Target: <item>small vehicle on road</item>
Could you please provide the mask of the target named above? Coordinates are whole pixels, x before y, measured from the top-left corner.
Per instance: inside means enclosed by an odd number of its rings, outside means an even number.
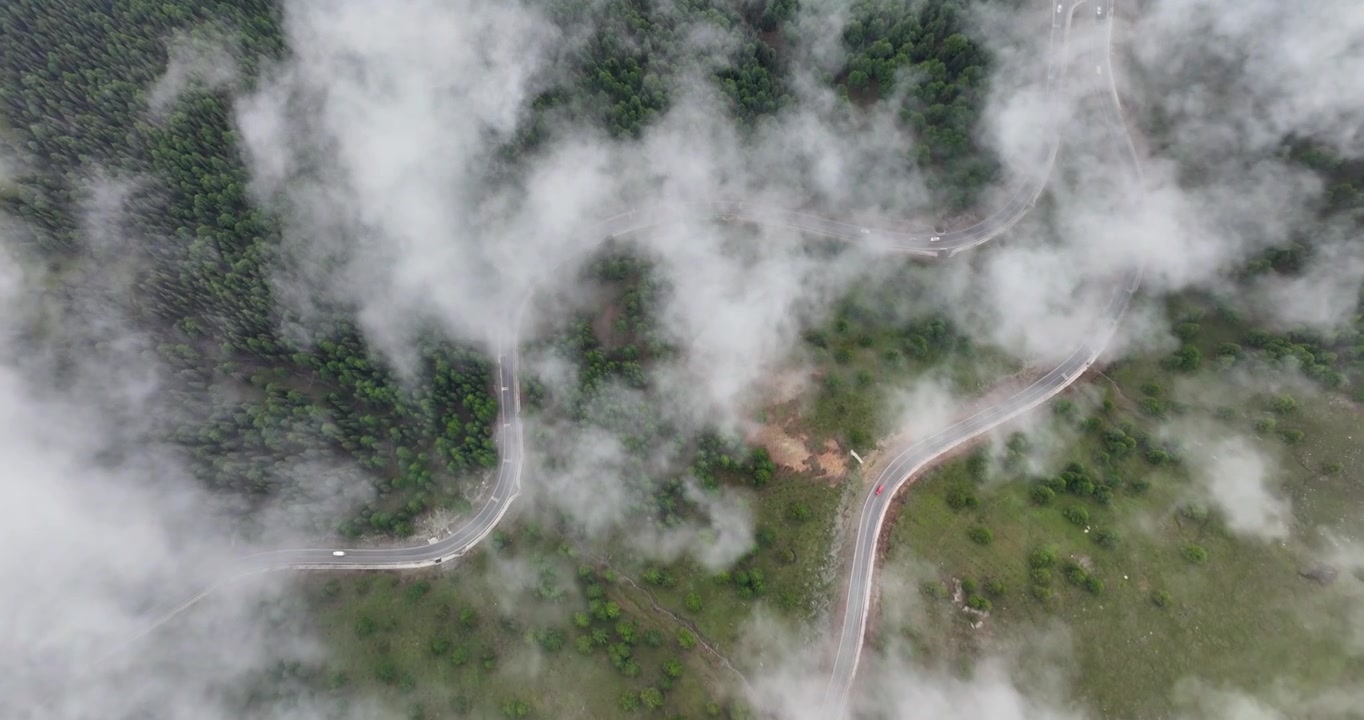
[[[884,484],[880,484],[882,485],[878,485],[875,491],[876,496],[877,495],[881,495],[884,489]]]
[[[931,242],[937,242],[941,240],[941,236],[933,236],[928,240]]]
[[[338,557],[342,557],[346,555],[347,554],[343,551],[337,550],[339,551],[333,551],[332,555]]]
[[[871,230],[867,228],[861,228],[860,230],[861,234],[865,235],[869,235],[871,232]]]

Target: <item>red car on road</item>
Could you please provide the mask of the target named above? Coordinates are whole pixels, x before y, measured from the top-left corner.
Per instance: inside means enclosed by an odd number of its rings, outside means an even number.
[[[875,491],[875,495],[880,495],[884,489],[884,484],[880,484],[882,485],[878,485]]]

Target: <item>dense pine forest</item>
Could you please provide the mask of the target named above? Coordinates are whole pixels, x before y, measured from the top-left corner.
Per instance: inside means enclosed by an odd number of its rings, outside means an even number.
[[[329,308],[330,318],[307,345],[285,331],[298,323],[278,301],[273,283],[283,223],[248,198],[248,179],[233,128],[233,94],[248,89],[261,68],[287,58],[282,6],[272,0],[10,0],[0,6],[0,143],[21,171],[0,193],[0,205],[32,226],[31,256],[57,269],[87,259],[81,226],[83,201],[97,177],[154,178],[134,185],[122,201],[122,228],[138,252],[135,291],[126,309],[153,341],[168,372],[175,421],[163,428],[205,486],[243,498],[248,509],[300,492],[310,472],[332,463],[362,468],[379,494],[338,527],[344,533],[410,534],[414,517],[435,506],[459,508],[474,477],[497,462],[491,427],[496,414],[489,359],[431,333],[420,349],[419,382],[403,382],[367,345],[346,307]],[[740,128],[755,128],[791,104],[792,42],[800,40],[798,0],[757,2],[613,0],[545,0],[539,3],[555,22],[592,28],[568,81],[538,97],[504,155],[514,166],[555,138],[556,117],[587,121],[626,143],[668,111],[687,51],[686,34],[699,21],[727,27],[741,40],[712,78]],[[898,109],[907,134],[920,140],[902,159],[939,175],[943,200],[965,208],[995,175],[994,162],[974,141],[985,89],[989,57],[964,31],[963,2],[858,1],[844,30],[845,67],[825,78],[855,110],[890,98],[897,82],[915,82]],[[230,38],[240,71],[234,85],[185,92],[159,120],[149,113],[149,91],[166,69],[170,42],[188,33]],[[628,383],[641,384],[640,367],[624,357],[611,368]],[[600,374],[601,351],[583,345],[586,379]],[[657,498],[665,516],[672,499]]]

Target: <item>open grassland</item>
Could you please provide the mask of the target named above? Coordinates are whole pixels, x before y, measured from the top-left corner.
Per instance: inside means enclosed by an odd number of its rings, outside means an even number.
[[[635,556],[627,538],[599,552],[579,549],[563,539],[567,535],[519,522],[490,538],[490,547],[437,572],[408,575],[371,574],[310,577],[305,583],[307,595],[316,610],[317,624],[330,647],[329,664],[317,674],[336,694],[357,690],[375,694],[414,718],[469,717],[611,718],[633,716],[644,710],[666,717],[744,717],[745,708],[728,703],[725,688],[735,688],[743,668],[729,657],[749,616],[761,605],[796,623],[807,622],[828,600],[830,589],[820,573],[826,562],[839,489],[793,473],[781,473],[750,495],[759,537],[752,552],[726,573],[711,573],[689,561],[657,566]]]
[[[834,523],[843,489],[796,473],[779,472],[765,489],[755,493],[754,512],[756,534],[754,550],[727,570],[709,572],[688,560],[664,567],[644,579],[659,603],[687,620],[719,648],[733,648],[743,634],[745,623],[760,606],[767,608],[798,625],[808,625],[820,619],[834,592],[827,573],[834,539]]]
[[[1264,684],[1272,677],[1307,695],[1329,688],[1352,688],[1364,683],[1364,653],[1356,633],[1362,580],[1345,567],[1325,585],[1303,575],[1322,568],[1333,538],[1359,538],[1364,525],[1364,463],[1360,457],[1362,411],[1352,402],[1266,365],[1250,352],[1220,360],[1218,349],[1239,336],[1237,330],[1212,324],[1188,336],[1185,345],[1219,361],[1180,371],[1169,358],[1126,362],[1052,403],[1047,431],[1012,438],[989,474],[980,458],[955,460],[914,485],[892,534],[888,571],[913,574],[920,586],[908,613],[890,619],[925,661],[964,665],[980,653],[1020,644],[1037,652],[1059,636],[1038,642],[1037,630],[1063,624],[1070,644],[1070,679],[1080,699],[1101,717],[1168,718],[1189,681],[1239,689],[1273,702],[1279,689]],[[1218,472],[1242,473],[1253,485],[1261,467],[1270,496],[1288,502],[1286,534],[1249,535],[1205,496],[1207,462]],[[1241,447],[1265,461],[1211,457]],[[962,608],[968,604],[988,611],[988,618]],[[956,601],[950,597],[963,581],[967,585]],[[1228,438],[1242,438],[1246,445],[1224,444]],[[1035,475],[1030,462],[1045,457]]]
[[[500,550],[481,554],[444,572],[416,576],[374,575],[339,577],[309,582],[309,596],[318,611],[317,623],[331,648],[325,676],[337,693],[355,689],[391,702],[412,717],[621,717],[644,705],[698,714],[705,709],[711,689],[722,685],[721,671],[669,622],[633,601],[612,575],[583,564],[580,576],[576,560],[545,544],[513,541]]]

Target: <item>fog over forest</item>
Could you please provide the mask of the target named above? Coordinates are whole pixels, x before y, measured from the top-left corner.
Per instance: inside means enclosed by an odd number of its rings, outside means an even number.
[[[1038,166],[1056,122],[1063,142],[1042,201],[1005,236],[947,261],[910,266],[874,243],[829,247],[778,228],[735,227],[698,218],[621,239],[654,262],[660,340],[682,349],[650,366],[648,394],[619,382],[583,413],[595,423],[532,417],[525,433],[534,451],[512,519],[563,518],[592,542],[632,533],[633,552],[655,561],[692,557],[709,570],[725,569],[754,545],[755,521],[744,494],[689,478],[681,491],[697,515],[671,528],[639,523],[637,502],[615,488],[678,468],[696,432],[744,437],[773,375],[815,383],[802,338],[856,288],[873,289],[895,322],[943,316],[974,343],[1046,370],[1091,334],[1116,274],[1141,265],[1145,282],[1104,359],[1168,353],[1180,347],[1163,299],[1192,288],[1277,326],[1335,332],[1352,326],[1364,271],[1364,244],[1355,218],[1318,219],[1330,197],[1322,178],[1282,152],[1286,137],[1320,144],[1348,162],[1364,155],[1364,4],[1342,0],[1117,0],[1111,54],[1117,85],[1143,166],[1140,179],[1127,172],[1121,131],[1104,112],[1106,34],[1083,5],[1068,43],[1076,70],[1048,97],[1042,67],[1051,2],[964,2],[964,32],[988,54],[988,75],[977,79],[983,119],[956,152],[989,154],[999,166],[971,190],[975,208],[949,207],[945,188],[971,185],[914,153],[931,142],[906,125],[916,86],[937,81],[903,69],[880,102],[846,102],[830,79],[848,60],[844,38],[861,2],[800,1],[776,35],[786,73],[768,98],[715,81],[754,41],[725,14],[675,11],[668,42],[642,49],[664,69],[640,81],[637,126],[587,100],[544,101],[548,93],[580,82],[578,65],[614,27],[617,3],[484,0],[283,0],[284,53],[273,59],[246,22],[218,7],[164,37],[167,64],[119,91],[137,99],[127,125],[158,141],[191,125],[176,108],[218,91],[244,175],[207,161],[244,204],[142,223],[182,191],[171,151],[72,116],[70,133],[114,148],[63,166],[74,224],[54,234],[50,208],[25,214],[0,205],[0,449],[11,516],[3,526],[0,715],[16,718],[231,718],[273,669],[326,656],[288,574],[232,581],[163,627],[147,630],[169,611],[220,579],[234,557],[276,547],[334,547],[338,518],[376,497],[369,467],[346,455],[292,450],[289,461],[231,464],[241,488],[204,471],[184,428],[221,419],[211,402],[268,392],[313,393],[312,383],[226,381],[214,352],[276,334],[281,364],[338,340],[341,316],[397,386],[419,384],[432,355],[431,338],[487,354],[518,331],[509,318],[530,298],[526,331],[548,329],[599,299],[582,281],[579,264],[603,243],[598,223],[630,208],[721,198],[809,212],[870,228],[921,230],[979,220]],[[872,717],[1090,718],[1067,697],[1076,668],[1063,628],[1037,628],[1047,662],[990,656],[966,679],[949,668],[924,669],[898,639],[888,638],[859,674],[854,707]],[[1292,507],[1270,487],[1279,461],[1241,437],[1191,423],[1168,431],[1214,448],[1194,466],[1198,499],[1222,510],[1238,536],[1271,543],[1288,536]],[[741,632],[754,640],[734,658],[749,683],[727,691],[775,717],[815,720],[829,672],[802,629],[758,611]],[[148,271],[214,297],[193,345],[202,376],[169,361],[157,314],[143,294]],[[890,399],[889,425],[930,434],[974,401],[931,373]],[[403,712],[378,701],[347,704],[289,683],[251,706],[265,718],[400,718]],[[1246,692],[1187,678],[1179,700],[1188,718],[1289,718]],[[9,137],[25,129],[0,123],[0,197],[45,171],[42,155]],[[1297,276],[1243,281],[1242,267],[1289,239],[1315,249]],[[1313,696],[1266,678],[1277,708],[1292,700],[1330,718],[1364,706],[1358,687]],[[527,346],[522,362],[553,393],[570,393],[581,369],[545,345]],[[674,432],[639,461],[609,422],[646,416]],[[881,614],[913,613],[918,577],[898,570],[880,580]],[[466,474],[495,465],[481,428],[460,445]],[[227,248],[197,229],[220,219],[264,245]],[[298,408],[299,437],[328,438],[336,416]],[[493,564],[490,578],[533,585],[530,568]],[[1364,568],[1360,542],[1341,540],[1336,565]],[[271,320],[263,330],[233,314],[233,298]],[[1065,440],[1035,416],[1020,422],[1057,446]],[[1364,654],[1364,613],[1345,628]],[[170,272],[158,263],[183,251],[193,257]],[[21,26],[1,13],[0,45]],[[234,360],[242,379],[269,368]],[[459,355],[458,372],[490,371]],[[60,234],[66,255],[40,249]]]

